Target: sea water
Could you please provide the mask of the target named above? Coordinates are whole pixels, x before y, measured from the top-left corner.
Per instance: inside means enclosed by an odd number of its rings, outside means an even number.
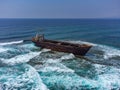
[[[114,19],[0,19],[0,90],[119,90],[120,88],[120,39],[119,41],[120,35],[120,20]],[[37,33],[44,34],[46,39],[60,40],[68,42],[77,43],[84,43],[93,45],[89,52],[85,55],[85,58],[79,58],[75,57],[72,53],[65,53],[52,51],[49,49],[42,49],[34,46],[33,42],[24,42],[24,40],[29,40]]]

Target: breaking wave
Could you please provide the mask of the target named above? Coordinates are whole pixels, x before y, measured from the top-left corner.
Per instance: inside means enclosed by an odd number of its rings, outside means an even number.
[[[23,40],[19,40],[21,41],[14,41],[10,42],[0,43],[0,46],[6,45],[17,44],[23,43]]]
[[[60,58],[58,59],[48,59],[44,61],[47,61],[43,64],[45,65],[40,66],[42,65],[38,65],[34,66],[36,68],[40,75],[44,83],[52,90],[52,89],[55,90],[76,90],[88,88],[89,89],[95,88],[97,84],[96,81],[92,80],[89,80],[79,76],[76,73],[75,75],[75,71],[67,67],[63,64],[61,63],[61,59],[63,60],[66,58],[61,58],[64,57],[67,57],[68,60],[70,59],[74,59],[70,57],[73,55],[68,55],[68,58],[66,54],[66,56],[63,56]]]
[[[110,47],[103,45],[99,45],[99,46],[102,50],[103,52],[104,50],[104,59],[108,59],[116,56],[120,56],[120,50],[112,47]]]
[[[90,63],[82,59],[82,60],[80,63],[75,57],[71,58],[71,56],[73,55],[69,54],[64,56],[64,55],[59,58],[55,59],[51,58],[52,59],[45,59],[43,62],[45,63],[42,65],[36,65],[34,66],[37,70],[39,73],[43,81],[50,89],[61,90],[61,89],[66,90],[82,90],[86,89],[91,90],[110,90],[114,89],[116,90],[120,88],[119,85],[120,87],[119,79],[120,81],[120,70],[117,68],[113,66],[102,65],[98,64]],[[75,71],[78,71],[82,73],[83,75],[83,76],[80,74]],[[64,61],[68,63],[69,65],[66,66],[66,63],[63,63]],[[92,78],[86,77],[89,75],[91,75]],[[66,59],[61,57],[67,57]]]
[[[6,48],[0,46],[0,53],[3,52],[7,51],[8,50],[10,49]]]
[[[90,89],[97,90],[102,90],[119,89],[120,83],[119,84],[120,76],[120,72],[119,68],[116,68],[116,63],[119,67],[120,63],[119,58],[120,54],[120,50],[115,48],[103,45],[88,43],[89,42],[75,41],[69,41],[67,42],[78,43],[89,44],[93,45],[93,46],[89,52],[87,53],[85,57],[89,58],[96,63],[94,63],[87,61],[83,58],[78,58],[76,57],[72,54],[56,52],[52,51],[49,49],[41,49],[34,46],[34,44],[28,43],[19,44],[20,42],[13,43],[13,42],[4,44],[0,44],[0,73],[0,88],[1,90],[14,89],[19,89],[40,90],[47,90],[48,88],[51,90],[76,90],[85,89],[92,90]],[[114,65],[112,66],[108,66],[110,65],[105,63],[114,63]],[[97,64],[97,62],[101,62],[105,64]],[[13,45],[16,44],[18,45]]]
[[[34,66],[39,73],[43,81],[50,89],[61,90],[61,89],[66,90],[79,90],[83,89],[94,90],[108,90],[115,89],[115,90],[120,88],[119,85],[120,87],[119,79],[120,81],[120,72],[119,68],[116,68],[116,66],[109,66],[109,64],[106,64],[111,57],[108,58],[104,58],[104,56],[110,53],[114,55],[112,57],[119,56],[119,49],[116,49],[112,47],[101,45],[96,44],[88,53],[87,57],[92,59],[94,61],[100,61],[98,62],[105,61],[103,62],[105,65],[93,63],[87,61],[83,58],[79,59],[77,58],[72,54],[63,54],[61,55],[55,52],[56,53],[53,53],[58,55],[54,55],[51,53],[45,53],[40,56],[42,57],[36,57],[39,58],[40,62],[44,62],[42,64],[38,65],[38,64]],[[91,54],[95,54],[92,56],[91,58]],[[114,63],[117,63],[115,60]],[[118,51],[116,54],[116,50]],[[111,51],[111,52],[108,51],[112,50]],[[78,43],[77,40],[76,42]],[[102,60],[99,60],[100,59]]]
[[[16,90],[20,89],[25,90],[48,90],[45,84],[44,85],[39,75],[34,68],[29,65],[25,64],[22,65],[15,66],[11,67],[1,67],[0,70],[0,77],[1,75],[0,80],[0,82],[3,82],[1,83],[0,84],[0,90]]]
[[[32,52],[24,55],[19,55],[9,59],[2,59],[1,57],[0,61],[1,65],[10,65],[8,66],[19,64],[28,62],[30,59],[40,54],[41,53],[36,52]]]
[[[120,81],[119,83],[120,77],[120,69],[110,66],[95,64],[94,65],[98,75],[97,75],[95,79],[98,83],[99,82],[100,87],[99,88],[103,90],[110,90],[114,89],[115,90],[119,90],[120,88]]]

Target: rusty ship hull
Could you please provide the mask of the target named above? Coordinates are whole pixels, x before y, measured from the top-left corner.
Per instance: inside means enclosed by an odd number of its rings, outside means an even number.
[[[92,46],[91,45],[83,44],[76,44],[65,42],[60,41],[50,40],[45,39],[41,41],[38,40],[37,42],[33,37],[32,41],[35,45],[36,46],[38,47],[50,49],[54,51],[62,52],[69,53],[73,53],[74,55],[78,55],[83,56],[87,53]]]

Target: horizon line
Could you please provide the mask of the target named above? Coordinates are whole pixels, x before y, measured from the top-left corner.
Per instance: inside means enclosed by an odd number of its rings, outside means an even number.
[[[120,18],[24,18],[18,17],[20,18],[0,18],[1,19],[120,19]]]

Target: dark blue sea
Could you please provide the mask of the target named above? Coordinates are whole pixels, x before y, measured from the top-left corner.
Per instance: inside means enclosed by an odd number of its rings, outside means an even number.
[[[120,88],[120,39],[120,19],[0,19],[0,90],[119,90]],[[48,39],[64,41],[74,43],[82,43],[94,45],[87,54],[86,54],[84,58],[79,58],[75,57],[72,53],[65,53],[52,51],[49,49],[44,49],[36,47],[30,40],[34,37],[37,33],[42,34]]]

